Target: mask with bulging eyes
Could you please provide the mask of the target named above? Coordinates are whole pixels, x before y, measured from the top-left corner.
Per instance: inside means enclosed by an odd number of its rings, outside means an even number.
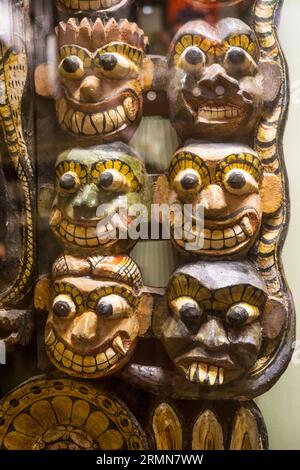
[[[259,46],[254,33],[248,26],[239,19],[231,18],[223,19],[214,27],[200,20],[187,23],[178,32],[172,42],[168,57],[169,71],[168,96],[170,107],[171,121],[183,141],[189,138],[203,138],[216,141],[234,137],[240,138],[248,135],[253,129],[262,111],[264,103],[274,100],[278,94],[281,82],[281,76],[280,67],[274,63],[261,60]]]
[[[137,313],[142,286],[142,279],[140,271],[133,261],[128,256],[108,257],[97,257],[81,259],[67,255],[59,258],[53,266],[51,284],[48,288],[49,294],[48,316],[45,331],[45,345],[47,354],[51,362],[60,370],[68,375],[85,378],[96,378],[109,375],[120,369],[128,362],[134,351],[140,330],[139,317]]]
[[[76,0],[78,1],[70,0],[56,0],[56,4],[59,9],[64,13],[72,14],[76,15],[77,14],[86,14],[91,16],[98,15],[114,15],[118,14],[125,9],[130,7],[132,0],[89,0],[91,1],[83,0]]]
[[[188,264],[178,269],[171,278],[167,293],[169,308],[169,315],[162,329],[162,338],[166,350],[179,372],[184,375],[187,381],[201,385],[212,386],[220,386],[236,379],[246,374],[255,363],[259,355],[262,343],[262,333],[261,320],[267,299],[267,293],[263,282],[254,268],[250,263],[230,262],[207,263],[200,262],[193,264]]]
[[[130,208],[138,203],[148,207],[151,200],[151,181],[147,175],[143,162],[129,147],[121,143],[117,143],[87,148],[77,148],[65,151],[59,157],[56,164],[56,195],[51,212],[50,225],[55,236],[59,242],[71,252],[103,254],[116,254],[128,251],[137,241],[130,239],[129,232],[130,228],[135,219],[135,215],[130,215]]]
[[[137,128],[142,115],[144,80],[143,72],[144,66],[148,61],[143,54],[147,43],[142,30],[134,23],[130,23],[126,20],[122,20],[118,23],[113,18],[104,24],[99,18],[94,22],[84,18],[80,23],[72,17],[67,23],[60,23],[57,29],[58,48],[58,73],[60,88],[56,101],[57,117],[62,128],[79,139],[97,143],[120,140],[128,142]]]
[[[238,144],[210,144],[194,141],[190,141],[176,152],[171,161],[167,176],[161,176],[157,182],[155,198],[161,203],[165,203],[177,209],[176,213],[171,219],[171,232],[172,240],[176,247],[185,254],[206,256],[210,258],[235,257],[244,256],[254,244],[258,236],[262,221],[262,217],[276,212],[282,203],[282,195],[280,178],[273,174],[265,172],[262,164],[256,152],[246,145]],[[185,219],[187,205],[191,207],[189,224]],[[201,213],[198,208],[203,209],[204,220],[200,220]]]

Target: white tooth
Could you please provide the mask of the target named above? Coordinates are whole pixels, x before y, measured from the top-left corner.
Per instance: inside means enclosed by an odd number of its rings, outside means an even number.
[[[197,369],[197,363],[193,363],[189,368],[188,375],[189,380],[192,382],[194,380],[194,376]]]
[[[126,118],[126,116],[123,106],[122,107],[121,105],[117,107],[117,111],[121,117],[123,122],[125,122]]]
[[[117,128],[118,124],[118,119],[117,114],[115,110],[112,110],[108,111],[108,113],[113,123],[115,128]]]
[[[222,249],[224,245],[224,244],[223,240],[212,240],[211,243],[211,248],[214,249]]]
[[[206,364],[200,363],[199,362],[198,367],[199,377],[200,383],[204,383],[206,379],[208,371],[208,366]]]
[[[117,353],[122,354],[120,355],[125,356],[127,352],[123,344],[123,342],[120,336],[119,335],[115,337],[113,341],[113,347]]]
[[[96,361],[98,366],[104,364],[104,366],[107,362],[107,361],[106,357],[104,353],[98,353],[96,357]]]
[[[224,381],[224,372],[223,368],[219,368],[218,375],[218,379],[219,385],[222,385]]]
[[[94,115],[93,114],[92,119],[94,124],[97,129],[98,133],[100,134],[103,132],[104,128],[104,117],[102,113],[98,113]]]
[[[246,216],[245,216],[240,223],[241,227],[248,237],[252,237],[253,235],[253,231],[252,226],[248,217]]]
[[[224,119],[225,117],[225,112],[220,110],[218,112],[218,118],[220,118]]]
[[[246,240],[247,238],[246,234],[242,232],[241,233],[237,235],[237,238],[238,242],[242,242]]]
[[[112,348],[108,348],[105,352],[107,359],[110,360],[114,355],[115,357],[115,352]]]
[[[93,125],[92,125],[90,117],[87,115],[85,118],[83,128],[83,133],[86,135],[95,135],[96,133],[96,131]]]
[[[241,234],[242,232],[242,230],[240,226],[239,225],[235,225],[233,228],[236,235],[237,236]]]
[[[211,237],[211,230],[207,229],[204,229],[204,237],[205,239],[209,239],[210,241]]]
[[[134,121],[136,116],[136,112],[135,112],[133,99],[130,97],[129,97],[125,99],[123,104],[126,114],[130,121]]]
[[[208,375],[209,381],[209,385],[214,386],[217,379],[218,375],[218,368],[214,366],[209,366]]]
[[[223,231],[219,230],[214,230],[212,233],[212,240],[219,240],[223,239]]]
[[[105,133],[109,133],[113,131],[114,130],[114,126],[113,122],[110,117],[108,113],[109,112],[105,112]]]
[[[203,249],[206,250],[210,249],[211,247],[211,243],[210,239],[204,239]]]
[[[90,0],[90,8],[91,10],[95,10],[95,11],[99,9],[101,7],[101,3],[100,0]]]
[[[225,113],[226,117],[230,117],[228,118],[232,117],[232,111],[227,109]]]
[[[235,237],[235,231],[234,233],[233,229],[229,228],[227,229],[225,229],[224,233],[224,237],[225,239],[229,239]]]
[[[237,240],[235,236],[234,237],[226,239],[225,240],[225,246],[229,248],[232,247],[233,247],[237,244]]]

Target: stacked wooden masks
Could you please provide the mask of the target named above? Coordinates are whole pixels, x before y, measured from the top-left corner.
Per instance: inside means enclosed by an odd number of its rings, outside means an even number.
[[[23,413],[24,397],[30,396],[31,409],[26,411],[26,424],[33,420],[33,407],[40,412],[40,399],[45,396],[48,416],[80,408],[78,403],[82,389],[87,389],[84,407],[86,421],[79,426],[71,411],[63,429],[53,422],[54,429],[43,428],[23,448],[60,448],[96,448],[219,449],[262,449],[267,447],[266,431],[260,413],[250,400],[268,390],[286,369],[292,353],[295,319],[292,298],[284,277],[280,256],[288,221],[289,205],[281,141],[287,103],[287,79],[285,63],[275,33],[275,14],[280,4],[278,0],[188,1],[204,18],[185,23],[175,34],[166,57],[147,56],[148,40],[139,26],[128,20],[131,0],[74,1],[56,0],[55,4],[63,18],[56,28],[57,50],[56,81],[49,85],[49,68],[40,65],[36,70],[36,92],[45,97],[51,94],[55,102],[52,114],[59,142],[50,144],[55,155],[54,190],[49,225],[61,252],[52,261],[51,274],[40,278],[35,290],[35,308],[43,323],[43,348],[48,359],[47,370],[57,374],[57,383],[48,377],[23,385],[12,393],[19,406],[0,436],[3,448],[17,448],[20,439],[10,431]],[[132,236],[131,227],[138,224],[138,216],[129,210],[137,205],[145,207],[149,216],[144,223],[151,223],[151,206],[154,202],[170,210],[160,216],[159,223],[170,223],[169,248],[179,253],[180,262],[169,278],[168,285],[156,289],[144,283],[142,272],[131,251],[136,244],[143,251],[143,242]],[[161,101],[168,104],[168,119],[177,133],[179,145],[174,154],[161,157],[169,163],[162,174],[150,175],[151,161],[145,162],[133,147],[132,138],[138,139],[140,120],[166,113]],[[108,398],[105,389],[96,392],[87,379],[102,387],[104,378],[115,382],[120,375],[123,390],[134,390],[136,400],[121,391],[140,420],[139,397],[147,397],[149,408],[144,431],[119,398]],[[103,410],[106,404],[127,416],[115,429],[114,419]],[[205,12],[215,11],[218,6],[224,17],[212,23],[205,20]],[[101,413],[102,431],[94,436],[93,413]],[[11,397],[2,403],[2,417],[8,412]],[[149,247],[148,257],[155,257],[156,243]],[[154,136],[149,131],[149,149]],[[125,421],[132,430],[127,432]]]

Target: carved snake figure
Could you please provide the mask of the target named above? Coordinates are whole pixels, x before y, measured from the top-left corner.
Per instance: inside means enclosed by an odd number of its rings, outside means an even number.
[[[22,252],[20,258],[17,276],[8,289],[0,294],[0,308],[5,307],[11,308],[17,305],[27,293],[31,286],[34,274],[35,246],[34,215],[35,206],[34,175],[33,167],[23,135],[21,112],[21,104],[27,77],[27,59],[24,46],[16,36],[13,41],[19,45],[17,46],[11,42],[7,45],[6,38],[0,34],[0,122],[10,161],[15,170],[21,195],[21,201],[22,213],[20,218],[21,222],[21,246]]]
[[[288,86],[286,78],[287,74],[286,65],[279,43],[276,32],[276,16],[282,4],[282,0],[257,0],[254,6],[254,15],[255,29],[264,55],[280,63],[283,73],[283,83],[277,100],[271,109],[266,110],[258,127],[255,145],[266,171],[281,175],[284,198],[287,198],[287,181],[281,142],[288,105]],[[270,294],[281,297],[285,289],[280,258],[279,254],[283,244],[288,225],[289,211],[289,201],[283,199],[282,207],[271,217],[265,221],[258,249],[258,263]]]

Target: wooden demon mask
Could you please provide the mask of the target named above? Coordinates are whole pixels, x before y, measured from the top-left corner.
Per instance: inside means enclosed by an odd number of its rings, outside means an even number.
[[[276,98],[281,81],[281,74],[280,67],[274,62],[261,60],[259,46],[254,33],[245,23],[238,19],[227,18],[222,20],[214,27],[203,21],[193,21],[186,24],[179,30],[171,44],[168,60],[170,71],[169,83],[167,91],[170,106],[171,120],[182,139],[201,137],[215,141],[247,135],[253,128],[262,112],[264,103],[270,102]]]
[[[96,378],[109,375],[117,371],[128,362],[135,348],[140,330],[138,307],[143,284],[140,271],[136,264],[127,256],[79,258],[66,255],[60,257],[53,266],[51,282],[43,286],[43,297],[48,295],[47,302],[48,317],[45,330],[45,345],[47,354],[51,362],[60,370],[68,375],[86,378]]]
[[[130,6],[133,0],[55,0],[56,5],[62,12],[70,15],[74,14],[75,15],[88,15],[92,16],[97,15],[113,15],[120,12],[125,8]]]
[[[275,175],[264,171],[263,166],[256,152],[246,145],[240,144],[209,144],[192,141],[184,147],[178,150],[172,159],[167,176],[160,176],[156,186],[156,202],[167,202],[170,206],[179,207],[182,214],[179,218],[171,217],[171,236],[176,247],[187,254],[218,258],[223,257],[244,256],[253,245],[257,238],[261,227],[262,217],[276,212],[280,206],[282,201],[280,179]],[[184,216],[185,209],[189,204],[192,209],[191,226],[187,225]],[[199,208],[203,208],[204,223],[201,224]],[[183,234],[179,238],[176,233]]]
[[[91,254],[115,254],[127,252],[133,246],[136,241],[131,239],[129,233],[131,225],[135,219],[136,215],[130,215],[130,209],[137,204],[149,205],[151,201],[151,183],[141,159],[126,145],[122,143],[115,143],[86,148],[76,148],[66,151],[59,155],[56,165],[56,194],[51,212],[50,225],[56,238],[69,252]]]
[[[69,133],[78,138],[96,142],[123,140],[129,141],[137,127],[142,115],[144,83],[143,75],[144,53],[146,42],[143,31],[134,23],[130,23],[126,20],[121,20],[118,24],[114,18],[104,24],[99,18],[94,22],[85,18],[80,23],[72,17],[67,23],[61,22],[57,29],[58,53],[58,73],[60,84],[60,91],[56,101],[57,114],[60,125]]]
[[[228,383],[246,374],[254,366],[260,353],[264,331],[262,327],[264,313],[267,309],[266,304],[268,298],[266,288],[256,269],[248,262],[199,262],[178,268],[172,276],[168,287],[167,296],[169,308],[169,315],[162,329],[162,339],[167,352],[178,370],[189,382],[212,387]],[[267,320],[272,323],[272,316]]]

